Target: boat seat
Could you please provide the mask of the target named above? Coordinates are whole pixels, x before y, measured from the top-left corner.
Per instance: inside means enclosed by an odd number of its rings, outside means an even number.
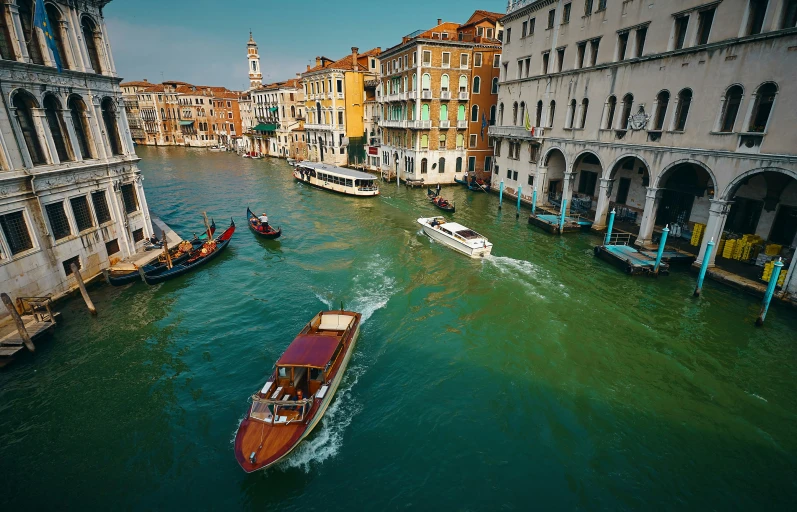
[[[318,328],[319,331],[343,331],[353,322],[355,317],[347,315],[335,314],[323,314],[321,318],[321,322]]]
[[[268,381],[261,390],[261,394],[262,394],[266,395],[270,389],[273,384],[274,384],[273,381]]]
[[[282,386],[279,386],[272,395],[271,398],[273,400],[277,399],[277,398],[280,394],[282,392],[283,388]]]
[[[285,394],[287,395],[284,395],[282,399],[283,401],[287,401],[290,400],[291,395],[289,394]]]

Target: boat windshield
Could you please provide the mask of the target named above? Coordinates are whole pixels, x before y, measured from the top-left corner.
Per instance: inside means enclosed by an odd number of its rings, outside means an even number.
[[[465,239],[469,240],[479,238],[483,238],[479,234],[472,230],[468,229],[464,230],[461,230],[457,232],[457,236],[458,235]]]
[[[263,398],[259,394],[255,394],[249,416],[252,419],[263,422],[275,424],[286,424],[300,422],[304,421],[313,404],[313,397],[300,399],[290,399],[290,394],[285,396],[289,398],[284,400],[280,399]]]

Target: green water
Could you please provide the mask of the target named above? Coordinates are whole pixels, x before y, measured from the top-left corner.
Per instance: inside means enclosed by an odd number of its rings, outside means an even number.
[[[499,214],[496,197],[451,187],[444,190],[457,204],[456,220],[485,234],[495,244],[493,258],[472,262],[421,235],[415,218],[436,213],[425,201],[425,190],[384,186],[381,198],[348,198],[294,183],[286,162],[180,149],[138,148],[150,207],[184,237],[200,228],[203,209],[223,227],[231,215],[240,226],[227,253],[197,273],[150,288],[141,283],[119,288],[100,285],[90,291],[101,315],[91,319],[78,299],[60,305],[64,320],[51,340],[39,342],[39,351],[0,372],[0,508],[135,509],[388,510],[409,508],[423,510],[711,510],[788,508],[797,496],[797,384],[797,313],[773,306],[763,329],[753,327],[759,301],[709,282],[700,301],[691,298],[694,276],[680,271],[661,279],[631,278],[592,256],[593,234],[553,237],[517,221],[510,204]],[[233,436],[253,393],[292,338],[315,313],[341,301],[365,317],[361,338],[343,385],[321,427],[279,467],[247,476],[233,456]],[[245,226],[246,207],[265,212],[284,232],[280,241],[260,241]]]

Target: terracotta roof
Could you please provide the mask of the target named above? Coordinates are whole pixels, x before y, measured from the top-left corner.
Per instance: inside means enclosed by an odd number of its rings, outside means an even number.
[[[123,82],[119,85],[123,87],[129,86],[148,87],[154,85],[154,84],[147,81],[130,81],[128,82]]]
[[[164,86],[161,84],[155,84],[142,91],[145,92],[164,92]]]
[[[303,74],[311,73],[319,70],[328,68],[349,70],[353,68],[353,63],[352,54],[350,54],[336,61],[312,68]],[[364,70],[368,69],[368,58],[372,56],[377,56],[381,53],[377,47],[362,53],[358,53],[357,63],[360,70]]]
[[[485,19],[494,23],[498,21],[505,14],[498,13],[482,10],[476,10],[465,23],[460,26],[465,27],[479,22],[485,20]]]

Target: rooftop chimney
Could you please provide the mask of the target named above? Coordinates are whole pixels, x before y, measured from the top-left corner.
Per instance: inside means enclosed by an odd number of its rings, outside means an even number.
[[[357,60],[358,56],[358,47],[351,47],[352,57],[352,66],[353,70],[357,71],[358,69],[358,64]]]
[[[321,66],[321,58],[320,56],[316,56],[316,66]]]
[[[307,65],[307,69],[305,70],[309,71],[311,68],[311,67],[308,63]]]
[[[438,26],[442,24],[442,19],[438,18],[437,20],[437,24]]]
[[[148,82],[148,79],[144,78],[143,80],[144,82]]]

